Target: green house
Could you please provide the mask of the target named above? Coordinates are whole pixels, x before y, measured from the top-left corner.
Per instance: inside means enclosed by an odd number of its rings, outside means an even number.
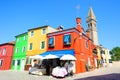
[[[16,38],[15,43],[14,52],[12,62],[12,70],[24,70],[25,66],[26,56],[27,47],[28,37],[28,33],[27,32],[16,36],[14,37]]]

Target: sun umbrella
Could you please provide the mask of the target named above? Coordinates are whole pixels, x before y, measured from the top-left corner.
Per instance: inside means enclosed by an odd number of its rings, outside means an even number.
[[[33,55],[35,56],[30,56],[30,58],[35,59],[43,59],[43,57],[39,55]]]
[[[76,60],[76,59],[73,55],[67,54],[65,55],[64,55],[59,59],[62,60]]]
[[[60,58],[58,56],[51,54],[49,54],[45,56],[44,59],[51,59]]]

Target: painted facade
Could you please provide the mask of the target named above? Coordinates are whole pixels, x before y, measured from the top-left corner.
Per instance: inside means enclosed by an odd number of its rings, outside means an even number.
[[[28,36],[27,32],[16,36],[15,37],[16,39],[15,44],[14,53],[12,61],[12,70],[24,70],[26,57],[27,44],[28,40]]]
[[[88,32],[85,34],[82,27],[81,26],[81,20],[80,18],[76,18],[77,26],[77,28],[72,28],[64,30],[56,31],[58,32],[49,33],[47,36],[48,40],[47,38],[47,45],[48,43],[47,48],[48,48],[47,51],[63,50],[69,50],[73,49],[74,50],[74,54],[77,59],[75,62],[75,65],[74,63],[75,68],[74,72],[77,73],[85,72],[86,70],[86,65],[93,66],[93,67],[95,66],[94,59],[94,55],[92,51],[93,50],[92,45],[93,47],[93,43],[92,41],[89,37],[90,33]]]
[[[0,44],[0,70],[6,70],[11,69],[11,65],[12,59],[14,48],[14,42],[10,42],[6,43]]]
[[[57,30],[49,26],[42,26],[40,27],[39,27],[31,29],[28,30],[28,44],[27,53],[27,57],[26,62],[27,60],[26,64],[27,65],[25,66],[30,65],[28,66],[33,65],[33,60],[28,57],[32,56],[37,55],[47,51],[47,48],[46,43],[47,39],[46,34],[52,32],[56,31]]]
[[[90,7],[87,18],[87,22],[86,20],[88,28],[87,31],[91,32],[90,33],[90,39],[94,42],[92,43],[96,46],[94,46],[94,50],[95,62],[96,68],[98,68],[102,66],[101,61],[102,61],[101,58],[101,54],[100,50],[101,52],[100,47],[98,41],[98,35],[97,26],[97,22],[96,17],[93,11],[92,7]]]
[[[111,58],[109,51],[107,48],[102,47],[101,55],[103,64],[103,66],[105,66],[109,65]]]

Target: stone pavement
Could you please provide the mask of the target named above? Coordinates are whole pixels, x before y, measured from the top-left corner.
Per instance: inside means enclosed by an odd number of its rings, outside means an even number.
[[[13,70],[0,71],[0,80],[120,80],[120,62],[114,62],[112,66],[104,67],[103,67],[99,69],[97,69],[93,71],[83,73],[77,74],[75,74],[75,75],[71,77],[67,77],[62,79],[55,78],[51,76],[45,76],[31,75],[28,74],[28,71],[11,71]]]

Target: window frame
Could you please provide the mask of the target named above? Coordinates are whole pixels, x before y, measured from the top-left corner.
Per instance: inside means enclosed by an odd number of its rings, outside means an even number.
[[[17,54],[19,50],[18,46],[15,51]]]
[[[46,34],[46,28],[44,28],[43,27],[42,32],[43,35]],[[45,29],[45,33],[44,31]]]
[[[85,40],[85,47],[88,48],[89,44],[88,46],[88,42],[89,41]]]
[[[7,50],[6,48],[3,48],[3,53],[1,54],[5,55]]]
[[[20,66],[21,62],[21,60],[17,60],[17,66]]]
[[[3,61],[4,60],[0,59],[0,68],[3,64]]]
[[[18,37],[17,40],[17,42],[20,42],[20,37]]]
[[[55,45],[55,37],[50,37],[49,36],[48,43],[49,48],[53,48]],[[53,39],[53,40],[52,44],[49,44],[51,38]]]
[[[26,39],[26,35],[24,35],[24,42]]]
[[[33,29],[30,33],[30,37],[34,36],[34,32]]]
[[[24,45],[22,48],[22,49],[23,54],[26,50],[26,47]]]
[[[30,43],[29,46],[29,50],[32,50],[33,48],[33,43]]]
[[[31,64],[32,63],[32,59],[28,57],[26,59],[26,64]]]
[[[71,44],[72,40],[71,36],[72,38],[71,34],[65,34],[63,36],[63,42],[64,46],[70,46]],[[65,42],[65,36],[68,36],[69,35],[70,39],[66,44]]]
[[[13,67],[15,64],[15,60],[13,60],[12,63]]]
[[[45,42],[46,41],[41,41],[40,45],[40,49],[44,49],[45,49]],[[42,43],[44,42],[44,47],[42,48]]]

